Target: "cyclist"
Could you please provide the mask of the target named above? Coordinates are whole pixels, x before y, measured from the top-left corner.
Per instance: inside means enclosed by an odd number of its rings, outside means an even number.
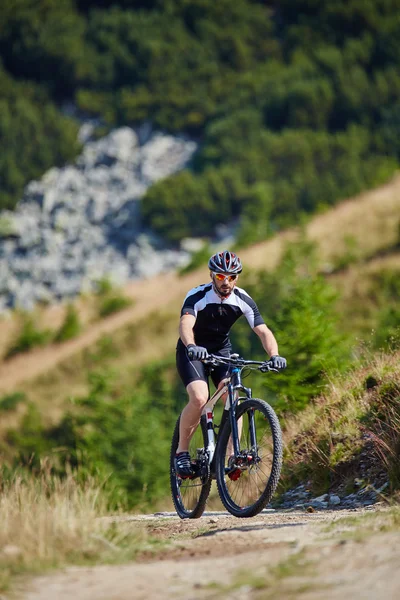
[[[202,410],[209,397],[208,378],[207,368],[201,361],[210,353],[230,357],[231,345],[229,334],[232,325],[244,314],[250,326],[260,339],[264,349],[270,357],[273,367],[277,369],[286,369],[286,359],[279,355],[277,342],[272,332],[265,324],[253,299],[242,289],[237,286],[238,277],[242,270],[241,261],[235,253],[226,250],[215,254],[209,260],[208,265],[210,272],[211,282],[194,288],[186,295],[181,312],[179,331],[180,336],[176,347],[176,359],[178,372],[186,388],[189,398],[188,402],[182,412],[180,421],[179,442],[175,459],[176,472],[182,479],[193,476],[190,455],[188,451],[190,440],[199,424]],[[227,374],[228,368],[222,365],[210,372],[213,382],[217,388]]]

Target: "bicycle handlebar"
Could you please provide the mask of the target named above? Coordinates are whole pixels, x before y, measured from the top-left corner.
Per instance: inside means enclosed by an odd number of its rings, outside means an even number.
[[[279,372],[279,369],[273,368],[271,362],[272,361],[262,361],[246,360],[242,358],[235,354],[231,355],[231,357],[223,357],[219,355],[210,354],[201,361],[205,364],[214,365],[223,364],[230,365],[234,367],[242,368],[247,367],[254,367],[262,372],[267,372],[271,371],[275,372]]]

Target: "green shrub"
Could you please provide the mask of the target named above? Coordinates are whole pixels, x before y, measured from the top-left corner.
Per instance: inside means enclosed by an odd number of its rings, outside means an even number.
[[[71,304],[69,304],[66,313],[64,321],[54,338],[55,343],[60,343],[76,337],[80,334],[81,330],[81,325],[78,313],[75,307]]]
[[[34,322],[34,317],[25,315],[22,318],[22,324],[19,332],[15,340],[6,353],[6,359],[10,358],[20,353],[27,352],[33,348],[36,347],[45,345],[51,341],[52,333],[50,330],[42,330],[37,328]]]
[[[40,472],[44,458],[58,474],[64,474],[72,468],[78,468],[81,474],[92,474],[104,481],[111,505],[127,508],[135,506],[141,508],[168,494],[168,459],[173,428],[186,394],[180,383],[176,374],[173,356],[168,362],[150,365],[142,371],[135,389],[120,389],[118,374],[109,371],[93,372],[89,374],[90,391],[87,395],[73,400],[74,407],[73,412],[67,412],[56,426],[45,427],[37,407],[31,404],[18,427],[7,432],[7,440],[14,452],[15,464],[27,467],[35,472]]]
[[[103,278],[97,282],[97,289],[96,293],[99,298],[98,307],[98,313],[100,318],[106,317],[112,314],[123,310],[132,304],[132,300],[124,295],[116,288],[113,285],[109,278]]]
[[[103,278],[97,281],[96,286],[96,292],[98,296],[104,296],[112,292],[113,288],[113,285],[110,279],[106,277]]]
[[[7,394],[0,397],[0,412],[6,412],[14,410],[20,403],[26,402],[27,398],[25,392],[14,392]]]
[[[122,295],[120,295],[116,292],[113,292],[102,299],[99,308],[99,316],[102,318],[123,310],[128,307],[132,304],[132,300]]]
[[[255,300],[264,319],[277,338],[280,353],[287,358],[288,368],[280,374],[271,373],[259,380],[262,389],[261,396],[271,402],[280,414],[296,412],[304,408],[312,398],[319,394],[327,382],[327,376],[330,372],[346,368],[350,361],[350,339],[340,332],[336,307],[336,293],[326,281],[318,274],[318,265],[315,255],[315,248],[305,240],[295,243],[289,244],[281,262],[273,272],[261,272],[249,275],[249,281],[244,276],[241,284]],[[265,359],[265,353],[259,340],[250,329],[242,318],[232,329],[232,341],[234,350],[246,358]]]

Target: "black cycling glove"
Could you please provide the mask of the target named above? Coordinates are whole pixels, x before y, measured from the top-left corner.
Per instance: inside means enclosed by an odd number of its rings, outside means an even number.
[[[205,347],[199,346],[192,344],[188,344],[186,348],[187,348],[189,358],[193,361],[194,360],[201,360],[205,359],[208,355],[208,351]]]
[[[279,370],[284,369],[287,367],[287,363],[286,359],[278,355],[273,355],[275,356],[271,356],[270,361],[272,367]]]

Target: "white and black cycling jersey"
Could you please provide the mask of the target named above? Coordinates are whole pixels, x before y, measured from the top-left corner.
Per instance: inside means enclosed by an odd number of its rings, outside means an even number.
[[[196,320],[193,330],[196,344],[207,348],[210,353],[230,345],[229,332],[234,323],[244,314],[251,328],[264,323],[255,301],[241,288],[235,287],[229,296],[223,299],[215,292],[212,283],[199,285],[189,291],[185,298],[181,312],[181,316],[188,314],[195,316]]]

